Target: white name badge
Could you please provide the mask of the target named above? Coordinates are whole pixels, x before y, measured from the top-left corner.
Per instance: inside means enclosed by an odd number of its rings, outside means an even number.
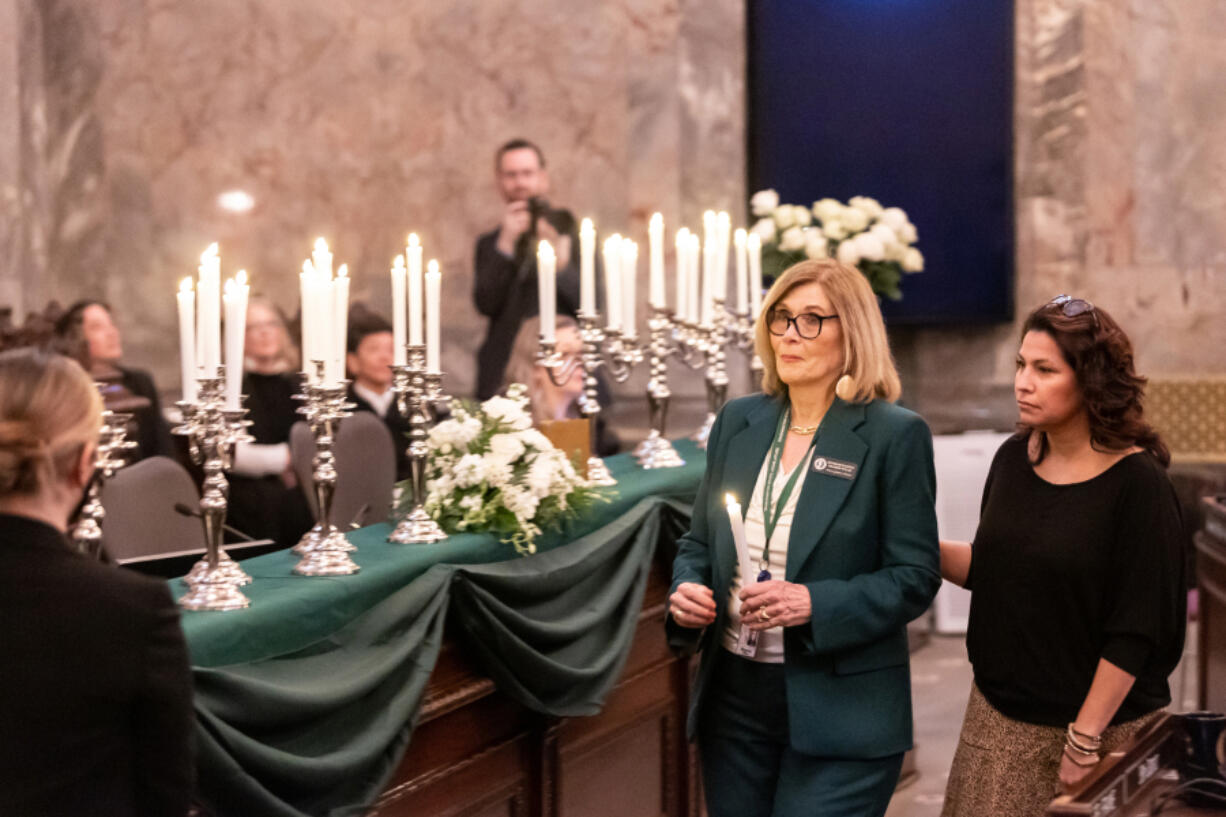
[[[853,481],[859,468],[855,463],[820,456],[814,458],[812,465],[813,470],[818,473]]]
[[[755,656],[758,646],[759,638],[762,631],[752,630],[746,627],[742,624],[736,647],[736,654],[744,657],[751,658]]]

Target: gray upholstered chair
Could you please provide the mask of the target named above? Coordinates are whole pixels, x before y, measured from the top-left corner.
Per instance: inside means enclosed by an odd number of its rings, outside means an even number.
[[[153,456],[121,469],[105,483],[101,493],[101,500],[106,511],[102,526],[105,548],[111,559],[122,560],[202,549],[205,545],[202,525],[199,519],[182,515],[174,510],[177,502],[194,509],[198,508],[199,494],[191,475],[179,463],[165,456]]]
[[[363,526],[387,520],[395,481],[395,454],[391,432],[380,418],[368,411],[357,411],[341,421],[333,449],[338,478],[332,511],[332,522],[344,531],[352,523]],[[314,438],[305,422],[299,421],[291,428],[290,445],[293,468],[313,514],[317,513],[312,477],[312,462],[315,452]]]

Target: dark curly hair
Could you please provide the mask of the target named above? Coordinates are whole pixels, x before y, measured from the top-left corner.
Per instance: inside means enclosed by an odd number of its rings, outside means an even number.
[[[1119,450],[1137,446],[1147,451],[1165,467],[1171,462],[1169,450],[1155,429],[1145,420],[1143,406],[1146,378],[1135,373],[1132,343],[1108,311],[1095,307],[1074,316],[1065,315],[1061,304],[1052,302],[1035,309],[1027,318],[1022,329],[1022,337],[1032,331],[1044,332],[1050,336],[1061,350],[1063,358],[1074,371],[1088,417],[1092,447],[1108,450]],[[1036,464],[1046,456],[1049,444],[1046,435],[1040,432]],[[1026,424],[1019,424],[1019,433],[1030,434],[1037,430]]]

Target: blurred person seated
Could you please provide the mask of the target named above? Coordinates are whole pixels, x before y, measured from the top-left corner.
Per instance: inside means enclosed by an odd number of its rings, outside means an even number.
[[[71,359],[32,348],[0,353],[0,623],[0,650],[4,667],[0,677],[0,815],[40,815],[186,815],[193,783],[192,736],[194,722],[189,661],[178,614],[166,583],[76,554],[66,536],[70,516],[91,480],[103,404],[90,376]]]
[[[248,429],[254,440],[237,446],[233,470],[230,476],[230,498],[227,521],[232,527],[257,539],[271,539],[284,546],[293,546],[313,524],[311,512],[292,469],[289,441],[291,427],[302,417],[297,410],[301,403],[292,397],[299,390],[298,355],[287,328],[285,316],[275,304],[265,297],[257,295],[249,300],[245,336],[243,390],[252,425]]]
[[[410,465],[407,453],[409,426],[408,419],[400,413],[395,393],[392,389],[393,379],[392,365],[394,360],[393,333],[391,325],[382,317],[361,304],[356,304],[351,308],[348,326],[346,368],[351,381],[347,398],[356,405],[356,410],[373,412],[387,425],[395,445],[397,480],[404,480],[410,476]]]
[[[121,335],[108,304],[89,299],[76,302],[55,322],[56,343],[59,350],[77,360],[93,379],[103,385],[103,398],[106,408],[118,412],[133,413],[129,436],[138,446],[129,457],[129,463],[155,455],[174,457],[175,451],[168,424],[162,414],[158,391],[150,374],[146,371],[119,365],[123,352]]]
[[[524,321],[515,341],[507,368],[504,388],[512,383],[522,383],[527,386],[533,422],[537,425],[547,421],[581,418],[580,403],[583,392],[583,370],[576,366],[567,381],[560,385],[555,385],[546,369],[537,363],[540,334],[540,317],[533,317]],[[573,318],[559,315],[556,324],[556,347],[559,354],[568,361],[576,359],[582,348],[578,327]],[[609,427],[603,412],[596,417],[596,456],[606,457],[617,453],[620,446],[618,435]]]

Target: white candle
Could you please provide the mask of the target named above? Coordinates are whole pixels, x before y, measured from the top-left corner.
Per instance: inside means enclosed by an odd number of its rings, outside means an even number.
[[[406,338],[406,272],[405,259],[403,255],[398,255],[394,260],[391,270],[393,341],[393,365],[404,365],[408,362],[405,348]]]
[[[716,254],[714,262],[715,284],[715,296],[721,300],[727,305],[728,300],[727,283],[727,278],[729,247],[731,237],[730,216],[726,211],[720,211],[717,216],[715,243],[716,249]]]
[[[342,264],[338,269],[337,276],[331,283],[331,313],[330,318],[332,323],[331,344],[328,357],[332,367],[332,374],[328,379],[330,384],[337,384],[346,377],[347,325],[349,298],[349,281],[346,264]]]
[[[701,325],[712,325],[714,312],[713,305],[715,275],[714,274],[715,250],[713,238],[703,241],[701,261],[701,284],[700,321]]]
[[[312,262],[315,269],[322,277],[328,280],[332,280],[332,261],[333,257],[329,250],[327,242],[323,237],[318,237],[315,242],[312,254]]]
[[[596,286],[594,260],[595,256],[595,244],[596,236],[594,227],[590,218],[584,218],[581,223],[579,235],[580,239],[580,256],[581,260],[580,275],[580,311],[593,315],[596,313]]]
[[[248,287],[246,283],[246,271],[240,271],[236,279],[226,279],[223,296],[226,329],[225,338],[225,409],[235,411],[241,407],[241,391]]]
[[[677,319],[684,322],[689,320],[688,311],[688,276],[689,232],[688,228],[682,227],[677,231],[675,239],[675,312]]]
[[[746,230],[739,228],[734,233],[735,262],[736,310],[737,314],[745,314],[747,310],[748,280],[746,235]]]
[[[603,248],[603,253],[605,284],[607,329],[612,330],[620,329],[621,324],[621,303],[622,299],[621,284],[621,247],[622,239],[620,235],[616,234],[605,240]]]
[[[301,336],[302,370],[307,376],[309,382],[313,382],[315,368],[312,363],[312,337],[315,303],[314,278],[314,268],[309,260],[305,260],[300,275],[300,300]]]
[[[423,284],[422,271],[423,251],[418,237],[415,233],[409,235],[407,249],[408,283],[409,345],[419,345],[423,344],[422,313],[422,288]]]
[[[736,498],[731,494],[725,494],[726,506],[730,524],[732,531],[743,585],[756,584],[757,576],[748,548],[741,508]]]
[[[631,340],[637,338],[636,321],[636,297],[638,246],[632,239],[624,238],[621,244],[620,273],[622,288],[621,317],[624,337]]]
[[[425,280],[426,313],[425,317],[426,329],[426,367],[428,372],[441,374],[441,327],[440,320],[441,298],[441,272],[439,262],[432,258],[428,264]]]
[[[666,299],[664,261],[664,228],[662,214],[657,212],[652,215],[648,226],[649,242],[649,300],[652,307],[659,309],[665,309],[667,305]]]
[[[190,403],[196,400],[197,376],[195,361],[196,332],[195,327],[195,303],[196,299],[192,277],[182,279],[177,297],[180,337],[181,379],[182,383],[182,401]]]
[[[539,303],[540,331],[542,343],[555,343],[556,311],[555,283],[556,279],[556,255],[550,243],[546,240],[541,240],[538,246],[537,260]]]
[[[705,210],[702,217],[703,223],[702,245],[705,247],[713,240],[716,227],[716,215],[714,211],[710,210]]]
[[[699,296],[700,280],[699,276],[700,264],[700,242],[699,235],[695,232],[691,232],[687,237],[686,255],[687,271],[686,279],[687,283],[687,317],[689,321],[696,323],[699,319]]]
[[[756,320],[761,310],[762,292],[763,285],[761,269],[761,239],[757,233],[750,233],[747,238],[746,243],[749,272],[749,288],[751,319]]]
[[[199,273],[197,311],[197,328],[198,350],[197,363],[203,370],[204,377],[217,377],[217,370],[221,362],[220,303],[220,262],[217,243],[212,243],[202,255]]]

